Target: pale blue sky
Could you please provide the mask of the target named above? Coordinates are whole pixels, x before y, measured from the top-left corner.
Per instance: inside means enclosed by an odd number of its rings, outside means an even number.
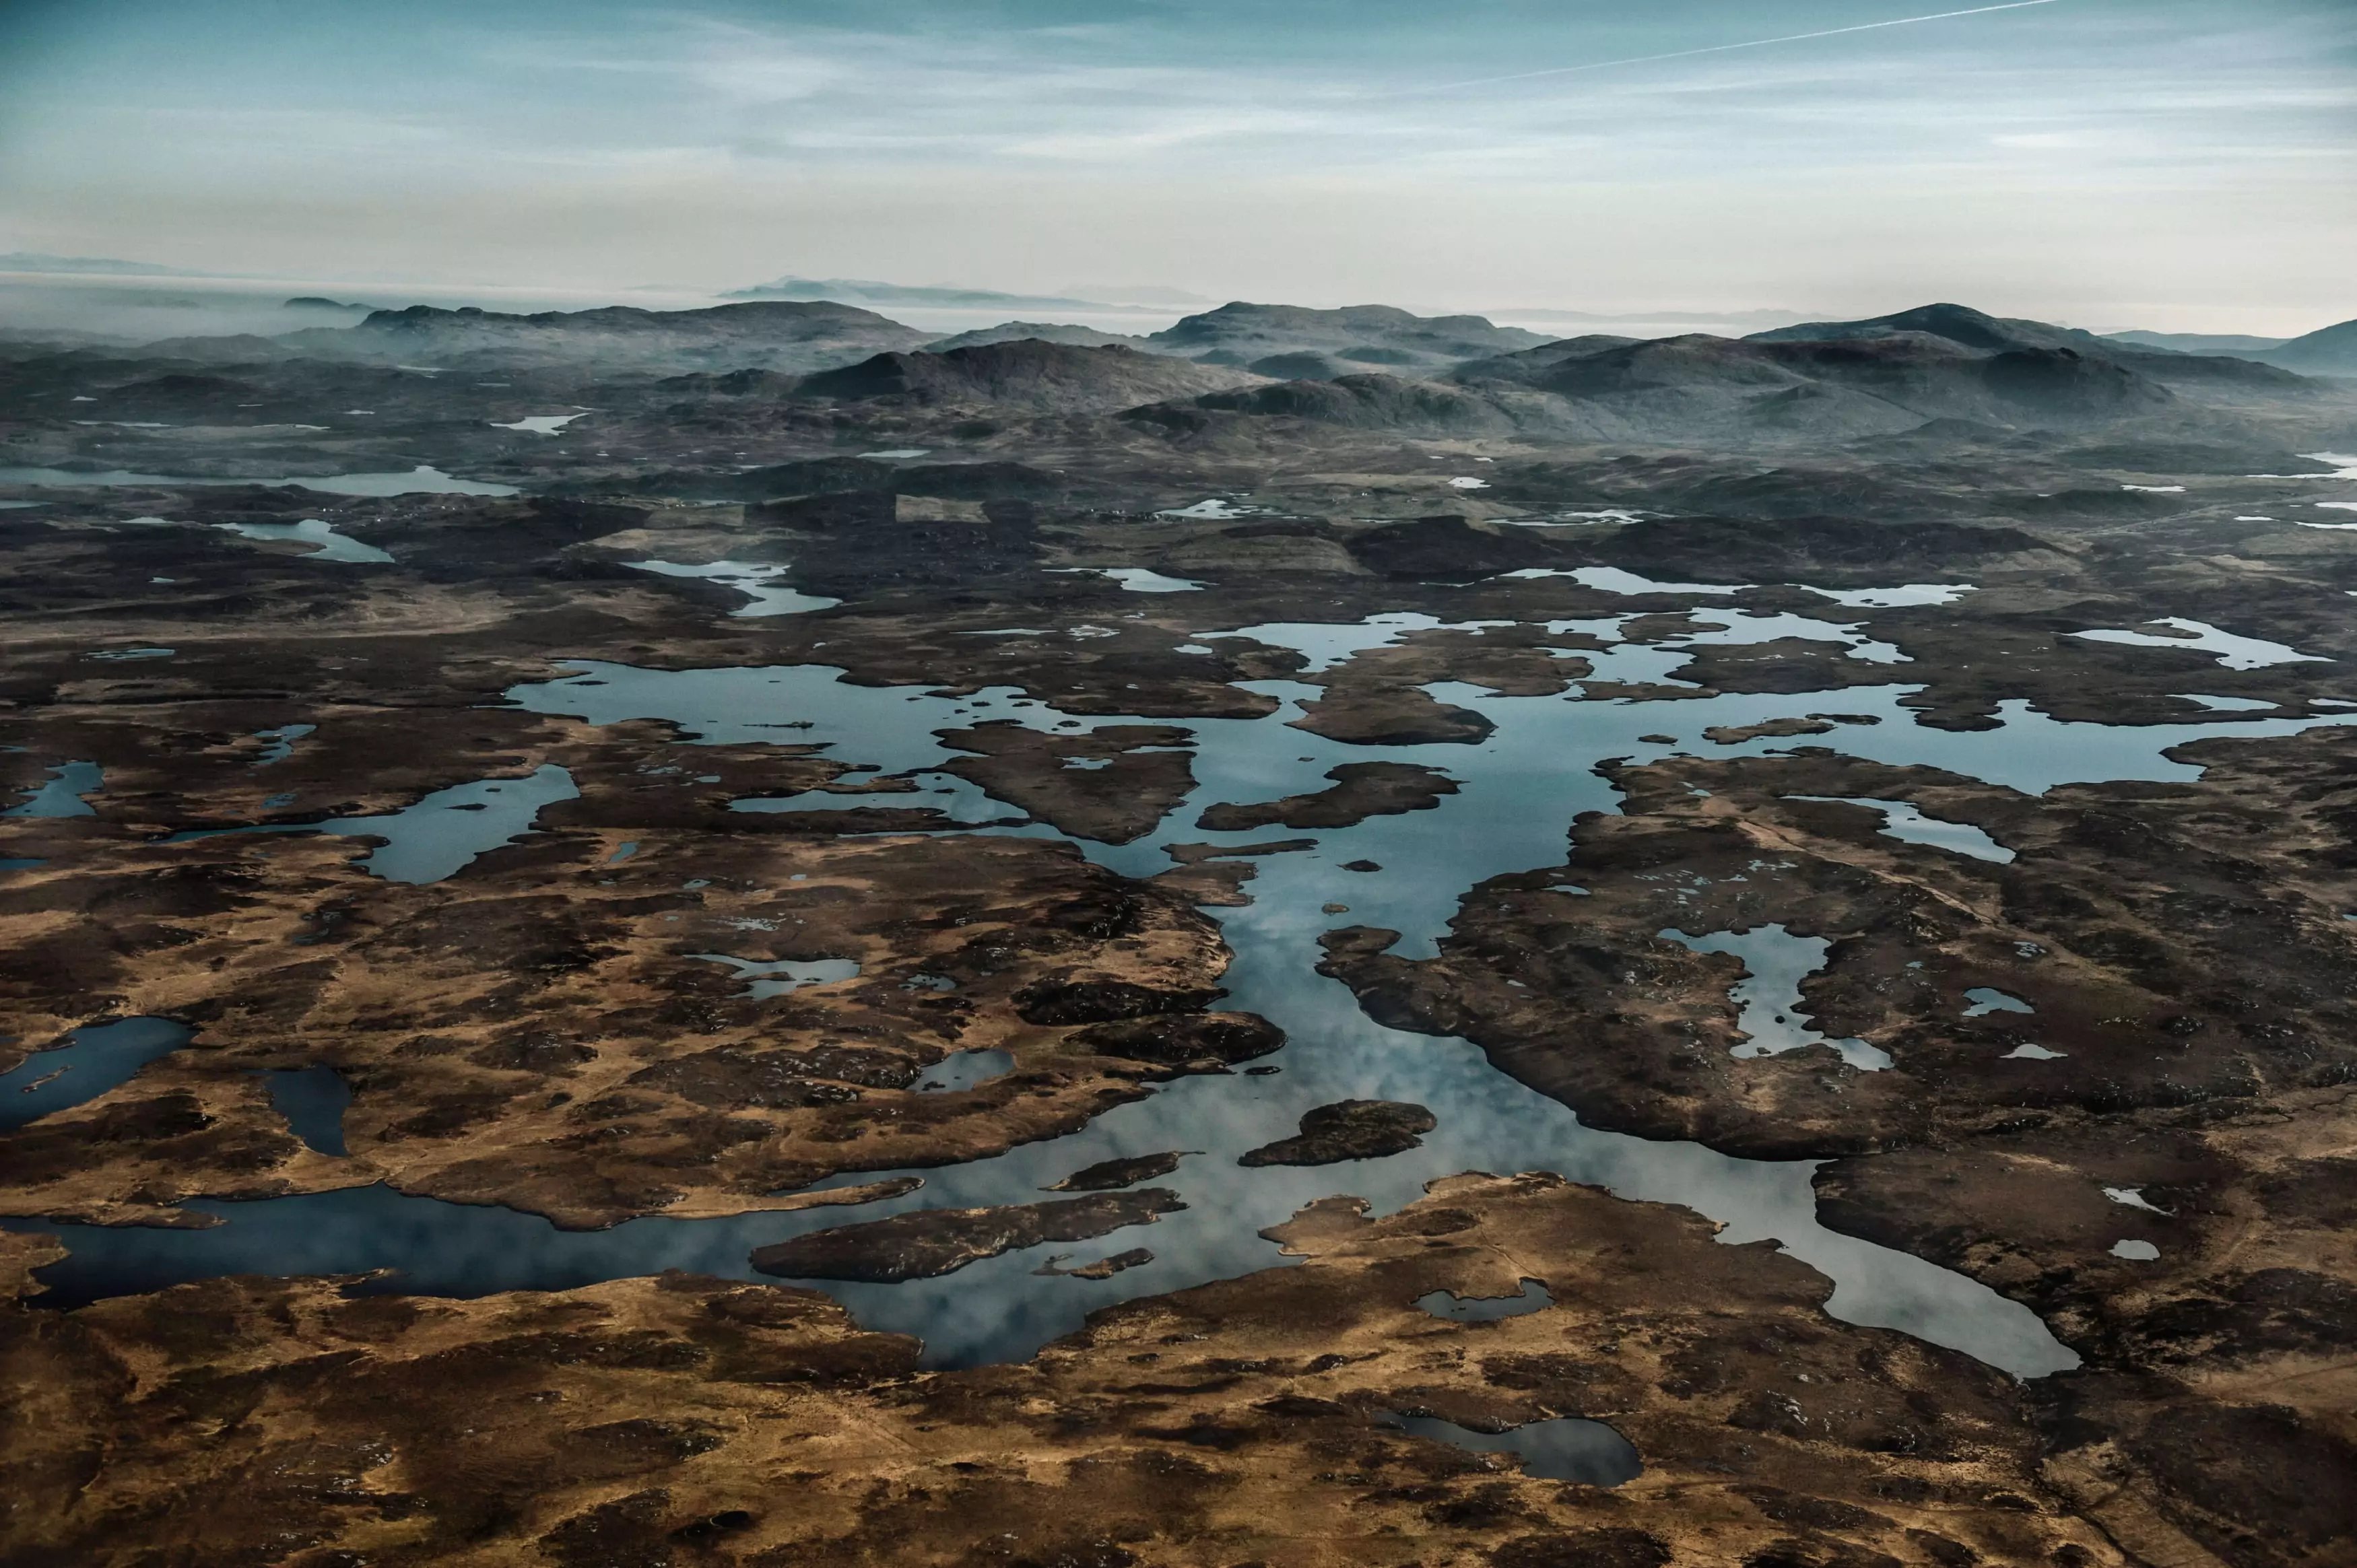
[[[2357,6],[2345,0],[2063,0],[1787,43],[1454,88],[1449,83],[1884,22],[1956,7],[1914,0],[1464,0],[1445,6],[1383,0],[811,0],[666,5],[586,0],[17,0],[0,10],[0,245],[280,275],[582,287],[731,287],[791,272],[1046,291],[1081,281],[1164,283],[1211,295],[1465,306],[1890,308],[1938,296],[2087,323],[2291,331],[2357,313]]]

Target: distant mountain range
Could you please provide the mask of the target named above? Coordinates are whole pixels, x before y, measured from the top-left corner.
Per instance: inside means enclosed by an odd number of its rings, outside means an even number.
[[[1596,334],[1467,360],[1445,369],[1291,379],[1132,410],[1125,417],[1212,440],[1241,420],[1284,418],[1360,428],[1476,435],[1534,432],[1611,443],[1713,444],[1751,448],[1890,438],[1929,430],[1976,440],[2028,430],[2182,430],[2255,409],[2304,409],[2324,389],[2279,365],[2113,342],[2077,329],[1939,303],[1873,319],[1802,323],[1733,339],[1700,332],[1654,340]],[[2301,340],[2319,361],[2333,350],[2337,334],[2357,338],[2354,324]],[[1185,321],[1156,339],[1187,337],[1218,312]],[[1250,366],[1265,372],[1285,356],[1269,356]],[[1440,324],[1414,322],[1419,335]]]
[[[1149,336],[1131,337],[1053,322],[1017,321],[950,337],[913,328],[859,305],[831,299],[747,301],[694,310],[655,311],[619,306],[587,311],[514,314],[419,306],[374,312],[358,325],[221,341],[221,355],[299,355],[472,368],[595,363],[603,367],[682,372],[754,370],[791,375],[841,370],[877,355],[922,353],[919,360],[876,374],[914,391],[968,385],[983,360],[936,378],[926,360],[962,351],[1028,342],[1076,349],[1120,349],[1127,358],[1048,357],[1049,380],[1080,366],[1099,365],[1152,395],[1137,360],[1189,365],[1223,374],[1167,381],[1168,388],[1204,392],[1263,379],[1326,380],[1377,367],[1412,375],[1439,374],[1458,364],[1544,345],[1548,337],[1472,316],[1426,317],[1385,306],[1327,309],[1237,302],[1199,313]],[[178,355],[210,358],[201,340],[178,340],[168,346]],[[334,301],[309,306],[325,313]],[[1021,382],[1030,371],[1010,371]]]
[[[1180,435],[1260,440],[1275,419],[1387,430],[1469,434],[1529,432],[1598,441],[1764,448],[1894,437],[1935,428],[1994,437],[2030,429],[2179,432],[2257,413],[2309,410],[2327,391],[2304,374],[2357,374],[2357,321],[2246,357],[2185,352],[1943,303],[1864,320],[1799,323],[1735,338],[1700,332],[1657,339],[1595,333],[1560,339],[1472,316],[1423,317],[1387,306],[1326,309],[1233,301],[1139,338],[1027,320],[946,338],[842,301],[760,300],[676,312],[621,307],[523,315],[422,306],[374,312],[355,327],[317,327],[269,338],[182,339],[150,346],[153,356],[227,364],[303,358],[468,370],[576,368],[600,374],[677,376],[683,397],[890,401],[917,409],[967,405],[1061,414],[1120,414]]]
[[[2232,339],[2266,345],[2258,349],[2225,350],[2195,345],[2216,343],[2217,339],[2191,334],[2186,343],[2150,341],[2168,335],[2128,333],[2102,337],[2085,331],[2024,319],[1994,317],[1961,306],[1941,304],[1862,321],[1806,323],[1753,335],[1746,341],[1854,340],[1889,338],[1912,332],[1927,333],[1989,351],[2035,347],[2092,349],[2165,380],[2193,374],[2215,379],[2233,372],[2168,364],[2170,358],[2213,365],[2255,363],[2309,374],[2357,376],[2357,321],[2341,323],[2293,339]]]
[[[2357,319],[2318,330],[2286,342],[2279,347],[2251,357],[2306,374],[2357,376]]]
[[[720,296],[733,300],[771,299],[834,302],[876,307],[974,309],[1115,311],[1216,306],[1218,301],[1182,290],[1157,285],[1073,285],[1063,295],[1039,296],[946,285],[908,285],[862,279],[814,279],[791,275]],[[1530,306],[1490,311],[1487,316],[1606,325],[1692,325],[1699,327],[1780,327],[1806,319],[1803,313],[1774,309],[1598,313],[1553,307]],[[1385,306],[1346,306],[1344,310],[1389,309]]]
[[[1040,312],[1160,312],[1209,301],[1181,290],[1157,285],[1075,285],[1069,295],[1033,295],[944,285],[909,285],[866,279],[788,277],[721,296],[730,300],[1008,313],[1008,320],[945,338],[881,318],[848,331],[843,348],[948,349],[1032,338],[1076,346],[1122,346],[1232,367],[1282,380],[1329,380],[1376,371],[1424,374],[1455,364],[1561,340],[1473,315],[1422,317],[1387,306],[1327,309],[1232,302],[1191,315],[1160,331],[1135,337],[1035,317]],[[2147,361],[2165,356],[2208,362],[2225,358],[2312,375],[2357,377],[2357,321],[2341,322],[2294,338],[2133,330],[2104,335],[1941,305],[1854,322],[1803,321],[1786,310],[1599,312],[1534,307],[1496,311],[1493,316],[1597,327],[1765,327],[1744,342],[1867,340],[1923,331],[1981,351],[2066,347],[2099,352],[2166,381],[2232,371],[2180,366],[2165,372]],[[556,353],[557,321],[608,324],[591,334],[609,351],[631,344],[622,358],[647,360],[689,351],[678,333],[702,339],[705,355],[748,348],[739,321],[705,332],[683,326],[690,312],[634,312],[649,321],[637,330],[613,330],[631,307],[481,318],[459,334],[474,355],[520,350],[528,338],[544,353]],[[239,276],[120,258],[70,256],[22,251],[0,253],[0,272],[148,278],[224,278]],[[803,338],[757,367],[806,371],[842,364]],[[289,304],[302,309],[354,308],[307,296]],[[651,328],[658,317],[683,323],[673,334]],[[358,330],[383,333],[387,328],[373,317]]]
[[[1389,306],[1361,306],[1329,309],[1233,302],[1187,317],[1143,340],[1150,349],[1209,363],[1242,368],[1281,380],[1328,380],[1368,371],[1430,371],[1469,360],[1535,347],[1550,340],[1544,335],[1515,328],[1501,328],[1480,316],[1421,317]]]
[[[2134,331],[2106,335],[2104,342],[2190,355],[2233,356],[2309,374],[2346,377],[2357,375],[2357,321],[2338,324],[2290,339],[2236,335],[2172,334]]]
[[[626,306],[522,315],[419,306],[375,312],[354,327],[307,328],[269,339],[282,353],[444,367],[495,369],[591,364],[606,369],[679,372],[752,370],[798,375],[855,364],[877,354],[920,348],[936,336],[842,303],[765,301],[665,313]]]

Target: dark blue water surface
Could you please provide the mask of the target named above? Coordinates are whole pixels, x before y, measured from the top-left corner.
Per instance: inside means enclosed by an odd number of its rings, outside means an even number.
[[[110,1024],[87,1026],[72,1032],[69,1045],[34,1052],[24,1063],[0,1077],[0,1130],[17,1128],[59,1110],[82,1103],[124,1082],[152,1060],[183,1046],[193,1032],[178,1023],[157,1017],[135,1017]]]
[[[335,1069],[323,1064],[297,1069],[274,1069],[262,1073],[274,1104],[306,1144],[316,1152],[339,1157],[348,1155],[343,1130],[343,1115],[353,1099],[351,1089]]]

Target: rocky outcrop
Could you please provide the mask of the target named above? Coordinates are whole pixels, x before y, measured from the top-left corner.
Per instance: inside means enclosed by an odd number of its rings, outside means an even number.
[[[1242,832],[1276,825],[1300,830],[1348,827],[1375,815],[1393,815],[1433,808],[1444,797],[1457,793],[1458,785],[1438,770],[1421,764],[1370,762],[1339,765],[1325,776],[1337,782],[1326,790],[1254,804],[1217,804],[1204,810],[1196,826],[1211,832]]]
[[[1248,1151],[1237,1162],[1245,1166],[1290,1165],[1320,1165],[1394,1155],[1420,1144],[1420,1134],[1432,1130],[1437,1122],[1427,1108],[1411,1103],[1377,1101],[1351,1100],[1316,1107],[1301,1115],[1298,1134]]]

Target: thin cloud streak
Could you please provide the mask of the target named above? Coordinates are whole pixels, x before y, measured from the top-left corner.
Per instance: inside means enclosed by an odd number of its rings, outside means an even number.
[[[1746,41],[1450,82],[1419,89],[1407,97],[1641,64],[1854,34],[1921,23],[2061,3],[2057,0],[2007,0],[2002,4]]]
[[[1807,51],[1706,59],[1678,71],[1598,77],[1577,95],[1497,93],[1396,104],[1356,83],[1206,68],[1195,60],[1059,53],[1023,59],[1002,40],[961,38],[909,45],[857,29],[782,36],[747,27],[681,27],[636,49],[560,48],[543,57],[535,94],[500,94],[461,108],[354,104],[351,132],[325,140],[217,119],[211,134],[157,134],[155,102],[80,103],[38,135],[81,142],[143,145],[142,177],[194,177],[206,188],[316,160],[327,145],[348,157],[320,177],[371,177],[413,192],[442,177],[473,188],[528,166],[630,168],[688,146],[742,162],[749,177],[763,165],[1035,168],[1127,161],[1140,178],[1193,172],[1356,178],[1383,172],[1469,177],[1676,181],[1742,169],[1761,177],[2000,166],[2013,177],[2067,177],[2094,187],[2117,179],[2123,163],[2169,169],[2173,187],[2222,175],[2246,181],[2254,148],[2311,146],[2316,162],[2346,158],[2346,141],[2319,137],[2324,119],[2349,107],[2353,89],[2318,63],[2287,76],[2280,58],[2325,54],[2276,44],[2245,59],[2212,40],[2191,74],[2182,39],[2111,39],[2101,92],[2089,92],[2078,48],[2022,52],[2018,35],[1978,29],[1895,72],[1884,49],[1867,58]],[[2033,168],[2006,135],[2070,136],[2075,153],[2054,168]],[[545,112],[566,92],[599,105],[595,116]],[[29,132],[13,161],[65,166],[65,148],[37,158]],[[620,70],[643,81],[620,94],[607,84]]]

